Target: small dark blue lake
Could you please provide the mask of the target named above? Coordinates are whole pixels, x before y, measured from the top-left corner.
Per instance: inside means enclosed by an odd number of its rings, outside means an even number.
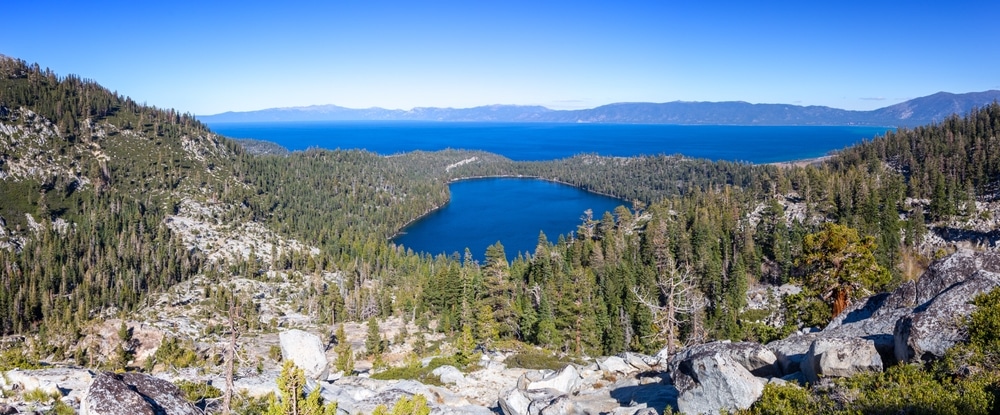
[[[586,210],[592,210],[594,219],[600,219],[605,211],[613,211],[617,206],[629,204],[621,200],[588,192],[569,186],[536,179],[494,178],[458,181],[450,185],[451,199],[449,204],[409,226],[392,242],[417,252],[424,252],[436,255],[458,253],[462,256],[467,246],[476,260],[482,260],[487,247],[500,240],[510,261],[520,252],[534,253],[540,231],[545,233],[550,242],[555,243],[559,235],[567,235],[577,229]]]

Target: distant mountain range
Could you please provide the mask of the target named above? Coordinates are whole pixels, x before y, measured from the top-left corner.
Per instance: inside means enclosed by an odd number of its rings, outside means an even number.
[[[231,112],[197,117],[207,123],[241,122],[344,121],[407,121],[601,123],[716,125],[857,125],[880,126],[915,126],[939,122],[953,114],[963,115],[974,107],[982,107],[1000,99],[1000,90],[957,94],[942,92],[870,111],[854,111],[821,106],[801,106],[785,104],[752,104],[740,101],[720,102],[616,103],[584,110],[554,110],[539,106],[493,105],[462,109],[444,108],[415,108],[409,111],[378,108],[353,109],[330,105],[278,108],[244,112]]]

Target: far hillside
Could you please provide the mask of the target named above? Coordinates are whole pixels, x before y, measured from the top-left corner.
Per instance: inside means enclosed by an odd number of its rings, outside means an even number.
[[[678,101],[663,103],[616,103],[584,110],[556,110],[535,106],[496,105],[462,109],[442,108],[415,108],[408,111],[377,108],[353,109],[331,105],[279,108],[198,116],[201,121],[210,123],[252,122],[331,121],[379,121],[506,122],[656,124],[701,125],[852,125],[898,127],[911,127],[940,122],[954,114],[964,114],[977,107],[982,107],[1000,99],[1000,90],[957,94],[942,92],[870,111],[853,111],[820,106],[803,106],[784,104],[753,104],[745,102],[686,102]]]

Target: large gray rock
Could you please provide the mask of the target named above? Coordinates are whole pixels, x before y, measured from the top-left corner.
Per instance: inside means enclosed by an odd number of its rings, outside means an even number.
[[[912,361],[915,355],[924,355],[916,350],[897,350],[897,346],[910,341],[898,339],[899,334],[906,336],[915,321],[922,321],[921,326],[935,326],[929,321],[941,321],[929,315],[914,319],[914,315],[928,308],[934,298],[965,281],[981,270],[1000,274],[1000,253],[991,251],[981,252],[962,250],[934,263],[916,282],[906,282],[891,293],[883,293],[856,301],[832,321],[818,336],[826,338],[862,338],[873,342],[884,363],[893,364],[899,361]],[[932,358],[941,354],[933,353],[925,357]],[[943,345],[955,342],[934,342]]]
[[[683,413],[692,414],[716,414],[722,411],[731,411],[749,408],[761,395],[764,387],[764,382],[752,374],[743,366],[726,354],[707,351],[681,357],[677,355],[670,362],[672,380],[679,393],[677,399],[678,410]]]
[[[306,378],[326,380],[329,372],[327,360],[323,344],[317,335],[300,330],[294,329],[279,333],[279,340],[283,359],[293,361],[295,365],[304,370]]]
[[[56,394],[81,397],[93,380],[93,373],[84,369],[52,368],[33,370],[21,370],[17,369],[2,373],[0,377],[0,386],[5,384],[10,386],[17,385],[22,390],[40,390],[50,395]]]
[[[532,400],[525,391],[521,390],[520,388],[514,387],[501,392],[498,397],[498,403],[502,411],[506,415],[526,415]]]
[[[597,360],[597,364],[600,370],[607,373],[616,373],[626,375],[636,372],[637,370],[634,366],[627,363],[622,357],[615,356],[611,356],[606,358]]]
[[[900,319],[895,328],[895,347],[896,359],[901,362],[915,362],[924,363],[941,358],[948,349],[961,342],[968,340],[968,334],[961,323],[964,318],[969,316],[977,308],[972,302],[976,296],[1000,287],[1000,274],[981,269],[963,280],[952,285],[923,305],[916,308],[913,314]]]
[[[640,372],[647,372],[652,370],[652,364],[656,364],[656,359],[653,357],[631,352],[626,352],[619,355],[624,361],[626,363],[630,365]]]
[[[964,281],[981,269],[995,274],[1000,273],[1000,252],[994,251],[979,252],[968,250],[961,250],[934,263],[917,281],[915,299],[917,305],[924,304],[954,285]]]
[[[740,342],[718,341],[689,347],[671,358],[668,364],[669,369],[672,374],[680,363],[694,356],[705,354],[712,354],[725,357],[740,365],[756,377],[771,377],[780,375],[780,369],[777,363],[777,358],[773,352],[760,344],[749,342]]]
[[[873,341],[856,338],[819,338],[813,342],[801,365],[802,373],[808,383],[818,383],[822,378],[838,377],[849,377],[864,372],[879,371],[883,370],[883,363]]]
[[[460,370],[453,366],[445,365],[436,368],[432,371],[432,375],[438,376],[441,382],[445,384],[452,384],[461,385],[467,382],[464,375]]]
[[[474,405],[464,398],[446,389],[434,386],[427,385],[411,380],[383,380],[349,376],[338,379],[335,383],[315,382],[309,382],[307,389],[321,387],[320,395],[328,402],[338,401],[338,410],[340,414],[372,413],[378,405],[385,405],[390,408],[401,398],[405,397],[409,398],[419,394],[426,398],[433,414],[480,414],[487,415],[492,413],[489,409],[483,406]]]
[[[168,381],[141,374],[133,373],[116,374],[104,371],[95,377],[81,405],[81,415],[201,415],[201,411],[185,399],[180,389]]]
[[[557,401],[560,397],[567,396],[552,389],[542,389],[526,390],[516,387],[501,392],[499,396],[498,403],[501,409],[505,415],[537,415]]]
[[[776,357],[777,363],[782,374],[787,375],[801,371],[801,363],[805,358],[813,342],[820,337],[814,332],[809,334],[795,335],[768,343],[765,347],[772,351]]]
[[[896,323],[899,319],[912,314],[913,300],[913,284],[905,284],[891,293],[884,293],[858,300],[845,310],[822,331],[818,333],[818,337],[825,338],[856,338],[870,340],[879,353],[882,360],[891,364],[895,362],[895,350],[894,332]]]
[[[552,390],[562,394],[567,394],[575,392],[579,386],[582,379],[576,368],[572,365],[568,365],[561,370],[556,372],[542,372],[546,374],[539,379],[529,381],[524,387],[525,390]]]

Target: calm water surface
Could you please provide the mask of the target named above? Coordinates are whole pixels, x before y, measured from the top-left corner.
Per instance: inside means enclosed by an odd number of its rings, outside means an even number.
[[[283,123],[217,123],[209,125],[215,132],[234,138],[250,138],[275,142],[291,150],[302,150],[312,147],[332,149],[364,149],[384,155],[395,154],[417,150],[468,149],[489,151],[516,160],[550,160],[564,158],[583,153],[595,153],[608,156],[623,156],[679,154],[697,158],[764,163],[818,157],[885,133],[891,129],[881,127],[793,126],[698,126],[676,125],[587,124],[396,122],[287,122]]]
[[[619,205],[629,206],[622,200],[583,191],[573,187],[535,179],[502,178],[458,181],[450,185],[451,199],[449,204],[403,230],[403,234],[394,239],[395,243],[418,252],[437,254],[463,253],[467,246],[476,259],[482,260],[487,247],[499,241],[504,245],[508,259],[512,259],[520,252],[534,253],[540,231],[545,233],[549,240],[555,243],[559,235],[567,235],[578,227],[585,210],[591,209],[595,219],[600,219],[605,211],[612,211]]]

